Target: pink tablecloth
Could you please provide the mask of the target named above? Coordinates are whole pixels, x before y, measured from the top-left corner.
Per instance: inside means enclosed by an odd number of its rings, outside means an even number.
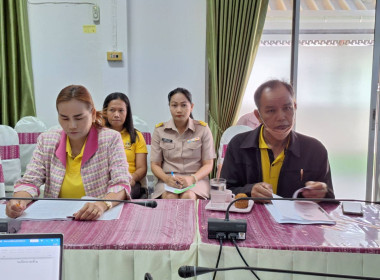
[[[243,247],[269,249],[307,251],[339,252],[352,253],[367,253],[380,254],[380,221],[379,214],[380,206],[364,205],[364,217],[347,216],[342,214],[341,205],[331,204],[325,204],[321,206],[335,218],[337,222],[336,225],[311,225],[277,224],[266,209],[264,205],[255,203],[251,212],[246,214],[238,213],[230,213],[230,219],[247,219],[247,236],[245,241],[239,241],[239,246]],[[201,242],[211,244],[219,245],[218,241],[208,239],[207,224],[208,217],[219,218],[225,218],[225,212],[205,210],[205,206],[209,201],[200,201],[198,211]],[[224,243],[228,246],[234,246],[229,242]]]
[[[105,221],[48,221],[44,222],[40,221],[23,221],[19,233],[64,233],[64,249],[95,249],[132,250],[187,250],[194,241],[194,236],[196,231],[195,216],[195,205],[194,201],[184,200],[157,200],[158,207],[153,209],[131,204],[125,204],[121,216],[119,220]]]

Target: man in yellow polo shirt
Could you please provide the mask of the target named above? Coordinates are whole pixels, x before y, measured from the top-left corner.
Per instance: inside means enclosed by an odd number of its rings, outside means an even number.
[[[301,192],[300,196],[308,198],[333,198],[334,196],[327,151],[320,141],[293,131],[297,105],[294,99],[294,92],[291,85],[280,80],[271,80],[259,86],[254,95],[255,103],[258,108],[254,112],[261,124],[257,129],[237,135],[229,142],[220,177],[227,179],[227,187],[235,193],[245,193],[249,196],[256,197],[272,197],[273,192],[283,197],[291,197],[296,190],[302,187],[308,187]]]

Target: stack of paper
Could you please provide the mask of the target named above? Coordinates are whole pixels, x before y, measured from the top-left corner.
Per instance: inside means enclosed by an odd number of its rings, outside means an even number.
[[[21,220],[65,220],[72,219],[73,214],[82,208],[87,201],[76,201],[42,200],[38,200],[30,205],[18,219]],[[112,220],[119,219],[124,204],[122,203],[118,205],[105,212],[98,220]],[[0,206],[1,215],[0,213],[0,219],[2,216],[6,217],[5,212],[5,203]],[[83,197],[89,199],[91,197]]]
[[[273,217],[278,223],[284,223],[307,224],[334,224],[336,223],[317,203],[310,201],[301,201],[279,200],[273,200],[271,204],[264,204]],[[281,198],[281,196],[273,195],[274,198]]]

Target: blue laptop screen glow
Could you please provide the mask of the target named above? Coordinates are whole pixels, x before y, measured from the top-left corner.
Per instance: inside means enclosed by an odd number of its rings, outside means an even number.
[[[57,280],[61,279],[62,248],[63,248],[62,239],[62,235],[30,235],[18,235],[0,235],[0,269],[1,275],[5,276],[4,279],[17,279],[40,280]]]

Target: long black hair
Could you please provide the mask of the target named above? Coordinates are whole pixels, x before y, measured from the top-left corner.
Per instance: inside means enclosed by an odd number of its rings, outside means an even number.
[[[135,143],[136,139],[136,137],[138,137],[136,130],[134,127],[133,122],[132,112],[129,99],[128,98],[125,94],[119,92],[115,92],[110,94],[105,98],[103,105],[103,111],[106,111],[110,102],[113,100],[121,99],[126,105],[127,112],[125,122],[124,120],[123,126],[129,134],[131,139],[131,144]],[[108,119],[107,118],[105,123],[107,127],[111,127],[110,122],[109,124]]]
[[[168,97],[168,101],[170,106],[170,103],[172,96],[178,93],[182,93],[190,103],[191,105],[192,103],[192,95],[188,90],[184,88],[179,87],[169,92]],[[193,119],[194,119],[192,113],[190,113],[190,118]]]

